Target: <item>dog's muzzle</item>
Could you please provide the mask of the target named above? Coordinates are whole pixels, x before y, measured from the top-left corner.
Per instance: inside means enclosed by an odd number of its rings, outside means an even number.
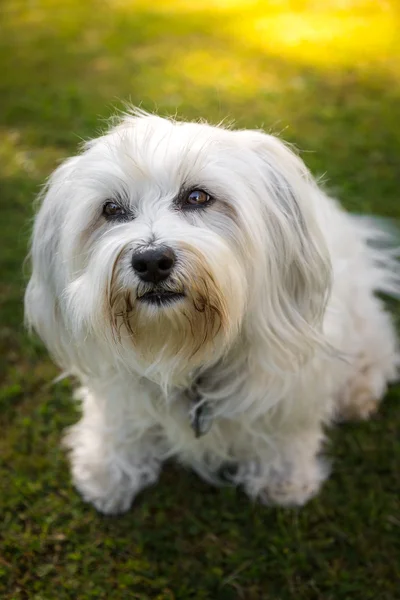
[[[157,306],[167,305],[185,297],[183,290],[176,291],[164,288],[163,284],[167,283],[174,269],[176,261],[176,255],[172,248],[164,246],[135,251],[132,256],[131,264],[134,271],[138,277],[143,283],[150,284],[152,288],[139,295],[137,299],[141,302]]]

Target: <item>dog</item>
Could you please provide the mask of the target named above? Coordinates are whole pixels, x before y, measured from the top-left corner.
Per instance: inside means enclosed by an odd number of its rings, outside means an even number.
[[[99,137],[86,143],[79,154],[59,165],[44,188],[34,226],[31,249],[32,274],[25,295],[26,321],[39,335],[60,367],[81,382],[82,419],[67,431],[64,442],[70,456],[73,482],[84,499],[106,515],[125,512],[142,489],[156,482],[164,461],[172,457],[215,485],[222,482],[241,487],[249,497],[271,505],[301,506],[316,494],[329,473],[329,462],[322,455],[326,427],[341,418],[368,418],[377,408],[390,382],[396,381],[400,359],[394,324],[378,293],[400,296],[398,254],[390,227],[378,220],[349,214],[317,184],[296,152],[277,138],[261,131],[239,130],[201,123],[182,122],[131,109]]]

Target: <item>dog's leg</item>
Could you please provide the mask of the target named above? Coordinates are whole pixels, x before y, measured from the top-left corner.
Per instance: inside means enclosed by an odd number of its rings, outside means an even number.
[[[329,473],[328,464],[318,456],[323,438],[321,429],[300,432],[286,433],[280,437],[274,437],[270,450],[261,454],[256,460],[242,465],[239,469],[238,476],[238,483],[244,484],[245,490],[250,497],[255,498],[266,504],[275,504],[285,506],[300,506],[304,504],[316,494]]]
[[[376,412],[382,399],[386,393],[388,384],[395,381],[399,376],[400,357],[397,346],[395,330],[390,315],[383,308],[379,300],[374,298],[369,301],[369,319],[358,320],[359,334],[362,342],[362,349],[354,362],[352,372],[344,388],[338,397],[337,412],[339,419],[366,419]]]
[[[340,420],[362,419],[366,420],[378,410],[381,401],[387,390],[387,384],[389,380],[385,373],[385,368],[380,368],[377,363],[369,362],[367,356],[361,356],[357,364],[356,370],[340,396],[338,406],[338,416]]]
[[[64,442],[69,451],[73,482],[85,501],[93,504],[98,511],[107,514],[118,514],[128,510],[135,496],[144,488],[152,484],[157,480],[161,466],[161,450],[156,428],[146,421],[141,414],[135,415],[132,411],[132,400],[122,403],[120,399],[115,397],[111,399],[97,396],[85,389],[81,393],[83,404],[83,415],[80,421],[68,430]]]

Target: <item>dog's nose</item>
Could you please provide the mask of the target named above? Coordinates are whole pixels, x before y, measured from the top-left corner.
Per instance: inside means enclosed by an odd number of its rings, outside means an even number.
[[[136,252],[132,255],[132,267],[141,280],[148,282],[157,283],[168,278],[172,271],[176,260],[175,253],[171,248],[163,246],[157,248]]]

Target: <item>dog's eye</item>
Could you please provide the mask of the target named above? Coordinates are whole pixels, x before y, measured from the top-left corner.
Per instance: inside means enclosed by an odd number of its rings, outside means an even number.
[[[200,189],[196,189],[191,191],[187,196],[185,200],[185,205],[188,206],[199,206],[199,207],[207,205],[212,199],[210,195],[206,192]]]
[[[126,215],[126,211],[116,202],[112,201],[107,201],[103,206],[103,214],[106,218],[110,218],[124,216]]]

